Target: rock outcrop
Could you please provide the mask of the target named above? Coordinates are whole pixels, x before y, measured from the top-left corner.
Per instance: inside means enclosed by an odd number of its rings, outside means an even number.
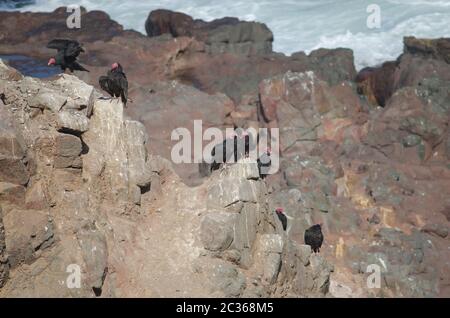
[[[267,54],[272,53],[272,49],[273,35],[266,25],[261,23],[241,21],[235,18],[226,18],[214,20],[210,22],[206,22],[201,20],[195,20],[191,17],[183,13],[166,10],[155,10],[150,13],[145,24],[146,32],[149,37],[160,36],[166,34],[176,37],[184,36],[193,37],[200,41],[205,43],[207,52],[214,54],[221,53],[228,53],[244,55],[250,55]]]
[[[314,296],[359,297],[427,297],[450,295],[448,235],[450,215],[450,164],[448,39],[428,40],[405,38],[405,51],[398,60],[356,73],[351,49],[319,49],[307,55],[300,52],[289,57],[264,50],[272,40],[263,26],[226,18],[208,24],[174,12],[158,11],[149,15],[148,36],[125,30],[101,12],[83,12],[85,18],[111,27],[104,35],[87,28],[72,32],[62,25],[64,14],[60,9],[52,13],[1,13],[1,52],[46,57],[51,53],[43,45],[53,35],[69,36],[84,42],[87,51],[82,60],[93,72],[77,76],[62,75],[43,81],[27,77],[0,62],[0,286],[0,296],[38,296],[263,297],[309,297]],[[197,165],[173,165],[169,162],[172,130],[184,126],[192,134],[193,120],[202,120],[205,127],[279,128],[280,171],[261,181],[255,163],[247,159],[200,179]],[[130,79],[130,94],[134,102],[124,115],[121,103],[100,99],[101,94],[93,88],[99,74],[119,59]],[[322,222],[325,241],[318,256],[302,241],[305,228]],[[289,230],[284,231],[273,210],[281,206],[289,216]],[[38,37],[27,37],[28,27],[18,31],[14,23],[26,18]],[[367,283],[374,270],[380,272],[380,288]],[[73,285],[78,269],[82,278],[81,288],[67,288]]]
[[[301,246],[289,239],[277,224],[268,204],[268,190],[264,181],[260,179],[257,164],[247,159],[215,174],[208,182],[196,188],[186,187],[172,169],[170,163],[148,153],[146,145],[149,141],[144,124],[125,118],[121,102],[101,99],[93,87],[69,75],[62,75],[50,82],[26,77],[16,80],[0,80],[5,102],[1,109],[4,119],[0,136],[3,145],[2,154],[10,161],[2,163],[2,169],[21,166],[14,174],[2,174],[0,232],[0,294],[4,297],[27,296],[90,297],[107,296],[191,296],[254,297],[284,295],[306,296],[312,293],[323,296],[328,292],[331,268],[323,258],[304,255],[302,262],[293,261],[294,266],[286,267],[283,260],[292,257],[293,250],[302,250]],[[189,111],[187,104],[205,99],[204,93],[174,82],[155,85],[150,106],[165,99],[168,107],[184,107]],[[233,103],[223,95],[206,97],[210,111],[210,126],[218,125],[233,109]],[[13,71],[2,63],[2,74]],[[91,117],[87,116],[89,103],[93,103]],[[298,272],[295,283],[286,278],[294,275]],[[185,97],[176,103],[180,95]]]

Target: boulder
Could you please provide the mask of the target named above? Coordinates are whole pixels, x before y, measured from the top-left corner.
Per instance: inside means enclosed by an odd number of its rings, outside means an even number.
[[[261,23],[241,21],[235,18],[226,18],[214,20],[210,22],[205,22],[201,20],[195,20],[191,17],[183,13],[166,10],[155,10],[150,13],[145,24],[147,35],[151,37],[169,34],[175,37],[185,36],[194,37],[198,40],[205,43],[207,52],[214,54],[228,53],[248,55],[261,54],[267,54],[272,52],[273,35],[266,25]]]
[[[21,186],[22,185],[8,183],[4,182],[0,182],[0,200],[4,202],[8,202],[13,203],[17,205],[22,205],[25,199],[25,187]]]
[[[73,135],[67,134],[58,134],[55,139],[55,151],[54,168],[81,168],[81,160],[80,155],[82,151],[82,144],[80,138]]]
[[[55,241],[53,223],[45,211],[27,210],[23,210],[13,209],[3,216],[3,221],[5,229],[5,234],[6,250],[9,256],[9,264],[13,269],[23,263],[31,264],[38,258],[42,252],[53,245]]]
[[[102,293],[102,289],[108,270],[108,251],[106,238],[97,228],[93,222],[86,221],[77,232],[78,241],[85,264],[88,275],[85,281],[87,282],[94,292],[96,296],[100,296]]]
[[[65,110],[58,113],[57,126],[58,131],[66,133],[70,133],[79,135],[85,132],[89,129],[89,121],[87,117],[79,112],[75,111],[67,111]]]
[[[225,212],[213,212],[206,215],[203,220],[201,226],[201,239],[204,246],[207,250],[214,251],[224,251],[229,248],[234,238],[234,228],[236,220],[236,216],[232,214]]]

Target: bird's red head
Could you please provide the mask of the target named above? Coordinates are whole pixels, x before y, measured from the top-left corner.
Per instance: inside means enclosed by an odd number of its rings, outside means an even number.
[[[270,147],[266,148],[266,153],[270,155],[272,151]]]
[[[113,63],[111,67],[113,71],[114,70],[117,69],[119,66],[120,65],[116,62],[117,63]]]
[[[280,207],[276,208],[276,213],[279,214],[283,214],[284,213],[284,209]]]
[[[48,62],[48,66],[55,65],[56,63],[56,62],[55,58],[51,57],[53,58],[50,58]]]

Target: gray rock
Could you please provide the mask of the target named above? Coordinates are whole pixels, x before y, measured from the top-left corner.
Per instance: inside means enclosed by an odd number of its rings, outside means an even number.
[[[246,280],[244,275],[233,265],[229,263],[220,263],[215,265],[213,270],[212,281],[215,289],[223,293],[225,297],[239,297],[245,289],[246,284]]]
[[[282,253],[284,244],[283,239],[280,235],[276,234],[265,234],[260,236],[259,243],[260,249],[266,253],[276,253],[280,254]]]
[[[302,244],[298,246],[298,255],[300,260],[303,265],[304,266],[305,266],[309,265],[310,261],[310,257],[312,253],[311,246]]]
[[[77,233],[78,242],[81,250],[86,267],[88,277],[87,277],[86,281],[92,288],[97,296],[101,294],[103,285],[108,271],[108,252],[106,238],[96,227],[92,222],[86,220],[86,222]]]
[[[277,253],[269,253],[266,257],[265,259],[263,271],[263,278],[266,283],[271,284],[271,285],[275,283],[278,277],[279,271],[280,273],[281,259],[281,255]]]
[[[55,144],[55,155],[54,164],[55,168],[66,168],[70,167],[77,168],[81,167],[81,160],[80,155],[82,151],[82,145],[81,140],[77,137],[73,135],[67,134],[60,134],[56,137]]]
[[[225,177],[218,180],[218,182],[213,184],[208,190],[208,206],[213,208],[216,207],[221,207],[219,208],[227,207],[235,203],[240,201],[245,202],[252,202],[256,203],[259,194],[258,191],[257,182],[252,180],[240,179],[229,177]]]
[[[86,132],[89,128],[89,120],[84,114],[80,113],[81,112],[65,110],[58,113],[57,122],[57,127],[59,131],[80,134]]]
[[[236,215],[224,212],[213,212],[206,215],[203,220],[201,224],[201,239],[204,246],[207,250],[214,251],[223,251],[229,248],[234,238],[234,228],[236,220]]]
[[[66,102],[67,101],[67,97],[60,94],[54,91],[48,90],[44,90],[29,100],[29,106],[33,108],[46,109],[50,110],[54,113],[58,113]]]

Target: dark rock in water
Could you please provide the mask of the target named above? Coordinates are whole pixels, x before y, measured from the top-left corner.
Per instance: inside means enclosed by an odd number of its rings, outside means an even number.
[[[155,10],[150,13],[145,24],[146,32],[149,37],[159,36],[165,34],[170,34],[175,37],[184,36],[192,36],[192,31],[195,26],[195,22],[193,18],[188,15],[179,12],[175,12],[168,10],[161,9],[159,10]]]
[[[200,20],[195,20],[191,17],[183,13],[166,10],[155,10],[150,13],[145,24],[147,35],[151,37],[158,36],[165,34],[170,34],[175,37],[183,36],[194,37],[198,40],[206,44],[206,50],[210,53],[230,53],[247,55],[260,54],[267,54],[272,52],[273,34],[265,24],[254,22],[241,21],[236,18],[230,18],[228,17],[207,22]]]
[[[57,68],[48,67],[45,61],[38,60],[33,58],[21,55],[0,55],[0,58],[19,71],[24,75],[33,77],[38,78],[46,78],[51,77],[60,73],[60,70],[56,69]]]

